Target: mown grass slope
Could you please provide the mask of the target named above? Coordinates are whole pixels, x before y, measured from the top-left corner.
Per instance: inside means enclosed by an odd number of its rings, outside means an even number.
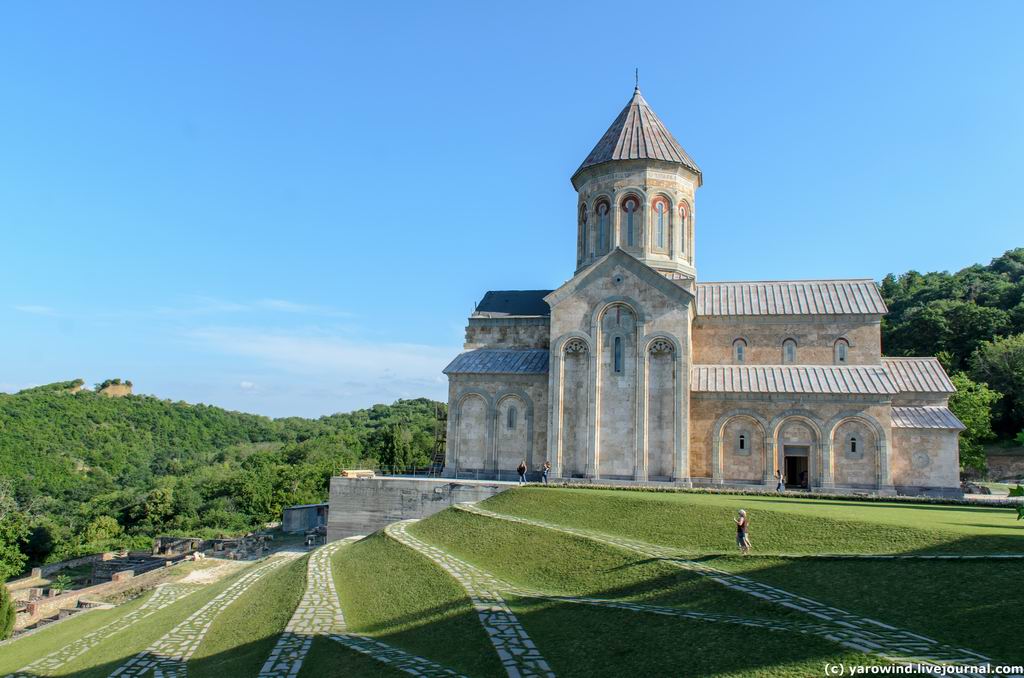
[[[19,638],[0,647],[0,675],[5,675],[14,671],[41,657],[57,650],[85,635],[92,632],[141,606],[152,593],[147,593],[121,606],[104,610],[96,610],[78,614],[67,620],[40,630],[30,635]]]
[[[226,676],[249,676],[257,674],[289,621],[305,590],[308,555],[285,564],[256,582],[214,619],[206,636],[188,664],[189,675],[198,678],[222,678]]]
[[[874,663],[820,638],[725,624],[710,623],[565,602],[507,596],[507,601],[558,676],[620,675],[626,671],[640,675],[704,676],[709,675],[810,676],[826,662],[855,661]],[[630,600],[697,611],[726,613],[781,621],[801,619],[796,613],[729,590],[702,576],[610,546],[549,530],[492,519],[456,510],[445,511],[410,527],[412,534],[512,583],[553,594]]]
[[[431,561],[379,532],[368,538],[341,549],[333,557],[333,574],[348,626],[351,631],[373,636],[384,642],[416,655],[422,656],[469,675],[504,675],[504,671],[483,628],[462,587]],[[353,653],[339,645],[337,650],[322,648],[323,652],[337,654]]]
[[[741,507],[747,510],[751,520],[751,538],[758,553],[783,554],[864,554],[930,552],[957,553],[1024,552],[1024,525],[1016,520],[1016,512],[1003,508],[822,500],[780,497],[647,492],[615,490],[526,487],[509,490],[486,501],[483,506],[494,511],[605,532],[700,553],[730,553],[735,551],[733,518]]]

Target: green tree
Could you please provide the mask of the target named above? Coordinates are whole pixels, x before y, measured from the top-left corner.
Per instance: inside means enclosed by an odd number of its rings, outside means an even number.
[[[996,423],[997,429],[1003,434],[1009,437],[1024,427],[1024,333],[981,343],[970,360],[971,376],[977,381],[986,383],[992,388],[1003,394]]]
[[[6,480],[0,480],[0,582],[20,573],[27,558],[20,548],[20,544],[29,535],[29,525],[28,516],[20,508],[14,497],[11,483]]]
[[[994,438],[991,422],[992,406],[1001,398],[1001,394],[990,389],[986,384],[974,382],[965,373],[955,373],[951,379],[957,390],[950,398],[949,404],[951,410],[967,428],[960,435],[960,469],[971,469],[982,471],[986,470],[986,459],[983,443]]]
[[[16,613],[14,604],[6,585],[0,579],[0,641],[10,638],[13,633]]]
[[[122,535],[123,531],[122,527],[114,517],[108,516],[99,516],[90,522],[86,528],[85,533],[85,538],[88,543],[97,545],[106,544],[116,539]]]

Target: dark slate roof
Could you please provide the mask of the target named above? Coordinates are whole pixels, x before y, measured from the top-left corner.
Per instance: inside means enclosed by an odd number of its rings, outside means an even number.
[[[549,353],[548,349],[479,349],[460,354],[443,370],[443,374],[548,374]]]
[[[574,174],[574,176],[588,167],[614,160],[651,159],[682,164],[701,178],[701,171],[650,107],[637,86],[630,100]]]
[[[552,290],[500,290],[498,291],[488,291],[475,309],[474,315],[485,315],[489,317],[512,316],[550,316],[550,308],[544,299]]]

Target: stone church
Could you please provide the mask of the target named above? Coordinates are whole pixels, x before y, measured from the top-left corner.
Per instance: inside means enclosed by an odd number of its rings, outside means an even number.
[[[887,309],[872,279],[698,282],[696,268],[696,192],[703,182],[701,170],[659,119],[638,90],[570,179],[578,194],[575,274],[555,290],[487,291],[467,322],[464,351],[443,370],[450,380],[445,476],[511,479],[523,459],[533,473],[548,460],[553,481],[666,483],[681,486],[774,487],[773,474],[781,469],[789,487],[894,494],[959,494],[958,439],[963,426],[946,406],[954,387],[935,358],[886,358],[881,355],[880,322]]]

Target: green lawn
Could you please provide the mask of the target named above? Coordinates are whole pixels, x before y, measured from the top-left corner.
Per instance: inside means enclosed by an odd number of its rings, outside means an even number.
[[[981,652],[1006,663],[1023,664],[1024,660],[1019,624],[1020,610],[1024,608],[1024,561],[956,561],[800,560],[730,556],[711,560],[709,564],[757,579],[794,593],[800,594],[952,644]]]
[[[470,601],[459,584],[431,561],[380,533],[341,549],[333,557],[333,573],[348,627],[353,632],[366,634],[413,654],[427,658],[468,675],[504,675],[504,671]],[[338,650],[323,650],[335,654],[356,654],[338,644]]]
[[[801,678],[823,675],[824,664],[885,665],[884,661],[846,650],[822,638],[729,625],[683,620],[622,610],[513,598],[509,604],[558,677],[631,676],[687,676]]]
[[[408,678],[408,674],[401,672],[358,652],[349,649],[326,637],[316,637],[313,642],[298,674],[298,678],[346,678],[370,676],[377,678]]]
[[[488,518],[462,511],[450,509],[411,526],[410,532],[419,538],[442,548],[459,558],[514,584],[552,594],[623,599],[700,611],[729,613],[766,618],[797,618],[794,613],[727,589],[702,576],[668,564],[590,540],[542,528]]]
[[[251,676],[257,674],[289,621],[305,590],[308,556],[297,559],[268,574],[254,584],[220,614],[215,617],[206,636],[188,665],[189,675],[199,678],[222,678],[226,676]]]
[[[73,641],[95,630],[141,606],[150,594],[147,593],[124,605],[114,608],[80,613],[67,620],[43,629],[14,641],[0,648],[0,675],[5,675],[16,670],[37,659],[61,648]]]
[[[621,610],[509,596],[509,604],[558,676],[594,676],[621,675],[625,667],[638,675],[714,676],[806,676],[818,673],[824,662],[882,663],[846,651],[825,639],[723,624],[714,624]],[[451,509],[411,526],[412,534],[513,583],[552,593],[622,599],[700,611],[730,613],[766,619],[807,620],[802,615],[727,589],[704,577],[606,545],[540,528],[495,520]]]
[[[751,538],[758,554],[878,553],[938,552],[947,553],[1024,553],[1024,523],[1016,520],[1016,512],[1006,508],[974,507],[805,499],[791,497],[640,492],[634,491],[527,487],[509,490],[486,501],[483,505],[493,511],[607,532],[699,553],[731,553],[735,551],[733,518],[739,509],[747,509],[751,522]]]
[[[104,678],[126,661],[146,648],[221,592],[246,571],[247,568],[178,601],[146,618],[134,626],[100,642],[86,654],[66,665],[57,675],[72,675],[87,678]]]

